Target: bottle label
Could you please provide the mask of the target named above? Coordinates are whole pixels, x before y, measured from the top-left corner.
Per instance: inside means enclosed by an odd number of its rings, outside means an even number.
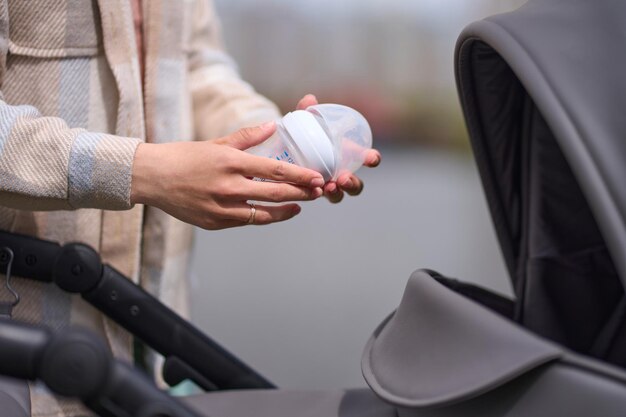
[[[283,152],[273,157],[273,159],[275,159],[281,161],[287,162],[291,164],[295,164],[295,160],[294,159],[289,153],[287,150],[284,150]]]

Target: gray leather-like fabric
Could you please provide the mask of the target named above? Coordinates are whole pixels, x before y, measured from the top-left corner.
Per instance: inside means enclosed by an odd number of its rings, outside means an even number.
[[[30,406],[30,394],[28,384],[24,381],[6,377],[0,377],[0,415],[3,417],[30,417],[31,413]]]
[[[471,77],[466,77],[469,64],[466,55],[473,42],[478,40],[487,44],[500,54],[519,79],[552,130],[588,201],[604,237],[623,284],[626,286],[626,194],[624,186],[626,175],[626,118],[623,110],[626,103],[626,55],[622,52],[626,46],[626,2],[619,0],[531,0],[515,12],[494,16],[471,25],[461,35],[457,48],[457,77],[461,99],[471,130],[480,130],[479,121],[472,115],[475,97],[471,97]],[[502,242],[509,266],[521,260],[512,259],[508,249],[513,243]],[[496,212],[507,208],[495,207]],[[499,233],[501,240],[507,233]],[[479,166],[485,162],[478,159]]]
[[[185,402],[203,415],[214,417],[397,417],[396,409],[381,401],[369,389],[355,389],[343,391],[298,391],[276,390],[252,390],[217,392],[198,395],[184,398]]]
[[[398,413],[400,417],[466,417],[470,416],[483,417],[555,417],[559,416],[578,417],[600,416],[605,417],[623,417],[626,409],[626,390],[623,379],[614,379],[601,374],[596,374],[585,368],[580,368],[566,360],[531,372],[483,396],[453,406],[430,409],[399,409]]]
[[[503,384],[532,369],[559,358],[563,354],[559,347],[535,336],[506,319],[448,289],[436,281],[424,271],[417,271],[410,278],[400,305],[396,313],[379,327],[367,344],[362,360],[362,368],[365,379],[372,389],[385,400],[399,406],[414,407],[437,406],[459,402],[478,395]]]

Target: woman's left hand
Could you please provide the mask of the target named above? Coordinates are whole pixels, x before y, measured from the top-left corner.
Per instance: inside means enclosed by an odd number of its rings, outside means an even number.
[[[340,174],[336,181],[330,181],[325,184],[323,188],[325,197],[332,203],[339,203],[343,198],[345,193],[354,196],[358,195],[362,192],[364,185],[362,179],[351,173]],[[381,154],[377,149],[372,149],[367,152],[364,163],[365,167],[375,167],[379,165],[381,161]],[[299,110],[303,110],[312,105],[319,104],[316,98],[313,94],[308,94],[299,101],[297,108]]]

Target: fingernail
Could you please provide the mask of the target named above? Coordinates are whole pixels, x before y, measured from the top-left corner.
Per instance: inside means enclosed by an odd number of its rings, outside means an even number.
[[[260,128],[267,131],[273,129],[274,127],[275,122],[273,121],[269,121],[271,122],[262,123],[264,124],[260,125]]]
[[[323,193],[323,189],[318,187],[314,189],[313,194],[313,198],[317,198],[321,196]]]
[[[352,188],[354,185],[353,181],[351,179],[347,179],[349,180],[344,181],[342,186],[345,188]]]
[[[371,167],[375,167],[379,165],[381,161],[381,157],[380,153],[377,152],[375,156],[372,160],[369,165]]]
[[[330,192],[332,194],[337,194],[339,191],[339,187],[335,184],[334,183],[331,187]]]
[[[301,207],[299,206],[295,206],[292,211],[293,216],[294,216],[298,215],[301,211]]]
[[[319,177],[317,177],[313,179],[310,184],[313,187],[321,187],[324,185],[324,181],[323,178]]]

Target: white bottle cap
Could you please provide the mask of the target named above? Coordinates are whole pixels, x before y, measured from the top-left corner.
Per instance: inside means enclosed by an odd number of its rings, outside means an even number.
[[[294,144],[298,148],[306,163],[306,167],[321,173],[326,181],[332,178],[335,168],[335,156],[332,142],[325,131],[320,125],[316,118],[309,112],[302,110],[299,110],[286,114],[282,120],[284,126]]]

